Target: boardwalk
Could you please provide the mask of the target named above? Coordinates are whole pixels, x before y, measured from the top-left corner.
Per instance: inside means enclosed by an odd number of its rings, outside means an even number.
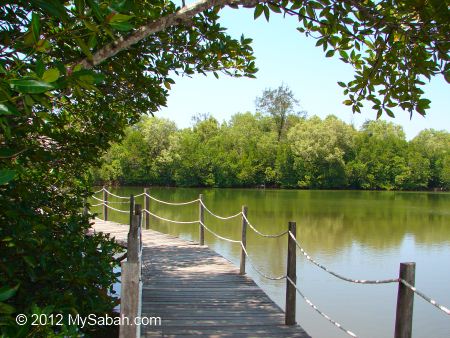
[[[142,276],[143,281],[142,298],[142,317],[161,317],[163,326],[141,326],[141,337],[176,337],[194,335],[213,337],[298,337],[305,338],[309,337],[300,326],[284,326],[284,313],[249,277],[239,275],[239,269],[224,258],[206,247],[152,230],[142,230],[143,249]],[[95,219],[94,229],[98,232],[111,233],[118,241],[126,241],[129,226]]]

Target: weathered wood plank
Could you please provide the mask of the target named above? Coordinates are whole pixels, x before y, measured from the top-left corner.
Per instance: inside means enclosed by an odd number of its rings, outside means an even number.
[[[210,337],[289,337],[310,338],[299,325],[288,326],[284,325],[284,313],[248,276],[239,274],[240,269],[218,254],[206,247],[152,230],[142,230],[143,251],[142,256],[142,317],[161,317],[161,326],[141,326],[141,337],[191,337],[195,335]],[[94,227],[95,231],[107,232],[120,241],[126,241],[127,226],[116,223],[96,220]]]

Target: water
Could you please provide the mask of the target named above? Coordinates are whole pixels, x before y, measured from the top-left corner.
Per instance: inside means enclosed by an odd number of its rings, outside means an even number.
[[[239,212],[242,205],[248,205],[248,217],[251,223],[264,233],[278,233],[287,229],[288,221],[297,221],[297,236],[305,249],[312,257],[332,270],[350,277],[360,279],[376,279],[397,278],[400,262],[416,261],[416,287],[445,306],[450,306],[450,193],[337,191],[307,191],[287,190],[151,188],[151,194],[160,199],[171,201],[185,201],[196,199],[201,192],[206,205],[217,214],[227,216]],[[297,261],[298,285],[306,296],[324,312],[360,337],[393,337],[397,291],[397,284],[371,285],[352,284],[339,280],[314,266],[299,254]],[[261,270],[270,275],[281,275],[286,271],[287,236],[277,239],[261,238],[249,229],[247,236],[248,252]],[[413,337],[450,338],[450,317],[415,296],[413,327]],[[327,338],[348,337],[344,333],[320,316],[298,296],[297,303],[297,322],[313,337]],[[198,219],[198,204],[176,207],[159,204],[152,201],[150,211],[167,218],[186,221]],[[198,240],[198,225],[165,223],[151,218],[151,228],[191,240]],[[247,265],[247,272],[277,304],[284,308],[285,281],[269,281],[261,277]],[[240,240],[241,220],[220,221],[205,213],[205,224],[221,235]],[[239,245],[218,240],[206,232],[206,244],[239,266],[240,250]],[[110,190],[115,193],[124,196],[142,193],[143,188],[125,187]],[[109,219],[126,223],[129,216],[109,210]],[[128,210],[128,204],[112,204],[118,208]],[[139,197],[136,203],[143,203],[143,197]],[[124,201],[111,197],[109,201]],[[101,211],[99,206],[94,211]]]

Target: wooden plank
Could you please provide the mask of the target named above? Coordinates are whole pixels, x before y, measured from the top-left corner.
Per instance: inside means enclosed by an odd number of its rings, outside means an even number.
[[[299,325],[284,326],[284,313],[248,276],[238,274],[243,271],[218,254],[206,247],[152,230],[142,230],[143,251],[142,256],[142,317],[161,317],[162,326],[141,326],[141,337],[191,337],[195,335],[213,337],[291,337],[310,338]],[[96,220],[94,227],[95,231],[110,232],[117,240],[126,241],[128,228],[121,224]]]

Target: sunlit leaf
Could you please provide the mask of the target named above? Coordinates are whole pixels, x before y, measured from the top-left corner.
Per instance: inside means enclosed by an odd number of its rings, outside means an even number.
[[[10,80],[9,83],[12,90],[23,93],[37,94],[46,92],[54,89],[54,86],[44,81],[37,80],[33,79],[19,79],[15,80]]]
[[[42,80],[50,83],[55,81],[60,77],[60,73],[58,69],[57,68],[53,68],[45,71],[42,77]]]
[[[15,115],[20,114],[18,110],[12,105],[8,103],[0,103],[0,115]]]

